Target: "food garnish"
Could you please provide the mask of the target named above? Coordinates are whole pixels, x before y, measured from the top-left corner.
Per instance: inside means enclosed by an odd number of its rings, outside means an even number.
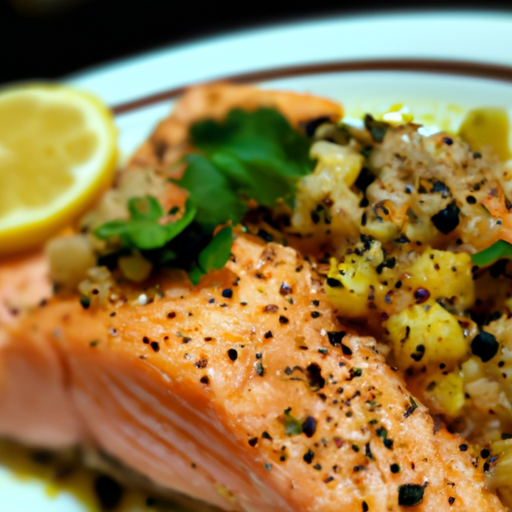
[[[61,85],[48,85],[37,84],[4,89],[0,93],[0,254],[6,254],[34,248],[41,244],[50,236],[69,225],[92,204],[100,192],[106,189],[112,183],[117,156],[117,133],[111,113],[96,97]]]
[[[474,264],[483,267],[488,266],[503,258],[512,259],[512,244],[503,240],[499,240],[493,244],[489,247],[475,254],[471,255],[471,259]]]
[[[238,225],[249,210],[251,200],[262,206],[273,207],[281,200],[292,206],[297,179],[313,171],[313,162],[309,156],[310,141],[293,128],[283,115],[273,109],[263,108],[252,112],[233,109],[222,123],[210,120],[195,123],[190,129],[191,143],[203,153],[189,153],[183,159],[186,165],[182,178],[172,180],[190,193],[181,218],[175,221],[164,221],[165,216],[179,212],[165,212],[157,199],[151,196],[131,199],[128,204],[131,219],[107,222],[94,230],[95,235],[101,239],[119,238],[121,249],[140,250],[143,257],[156,266],[166,265],[187,270],[193,284],[198,284],[200,278],[211,270],[221,269],[229,258],[232,241],[232,226]],[[217,233],[217,226],[226,226]]]

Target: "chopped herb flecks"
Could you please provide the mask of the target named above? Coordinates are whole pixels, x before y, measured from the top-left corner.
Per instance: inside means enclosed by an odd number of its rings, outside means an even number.
[[[303,425],[301,421],[293,417],[290,413],[291,408],[284,411],[284,426],[286,435],[291,436],[298,435],[303,432]]]
[[[415,401],[411,396],[410,399],[410,405],[405,412],[403,416],[405,417],[403,418],[408,418],[418,407],[417,403]]]

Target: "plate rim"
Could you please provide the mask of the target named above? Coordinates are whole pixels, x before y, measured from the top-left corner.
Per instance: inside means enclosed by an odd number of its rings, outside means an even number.
[[[78,72],[64,79],[70,85],[89,90],[103,98],[107,104],[118,106],[148,96],[153,96],[189,85],[231,78],[239,79],[241,74],[254,76],[273,69],[294,68],[318,64],[328,66],[334,63],[379,60],[432,60],[456,62],[470,61],[488,67],[512,66],[512,57],[508,49],[512,43],[512,11],[501,11],[494,9],[413,9],[409,8],[368,13],[337,14],[312,18],[281,21],[212,34],[154,49]],[[494,78],[500,73],[495,70],[491,73]],[[402,66],[394,66],[394,70],[401,70]]]
[[[253,84],[277,79],[328,74],[373,71],[386,71],[433,74],[452,76],[464,76],[492,80],[501,82],[512,83],[512,66],[467,60],[417,59],[398,58],[394,59],[376,59],[346,60],[321,63],[290,66],[282,66],[226,76],[201,82],[191,83],[168,89],[114,105],[110,107],[115,115],[119,116],[162,102],[174,99],[183,94],[188,88],[201,84],[209,84],[227,82],[241,84]]]

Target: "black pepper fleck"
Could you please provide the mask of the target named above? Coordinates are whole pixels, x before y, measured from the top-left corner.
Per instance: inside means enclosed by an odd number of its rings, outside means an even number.
[[[80,302],[81,306],[85,309],[87,309],[90,307],[91,301],[89,297],[85,296],[81,296],[80,298]]]
[[[338,280],[337,279],[328,277],[326,281],[328,286],[332,287],[330,288],[343,287],[343,284]]]
[[[228,288],[222,291],[222,297],[227,298],[232,298],[233,294],[233,293],[232,289]]]
[[[335,347],[339,347],[342,343],[343,338],[345,337],[346,333],[345,331],[329,331],[327,333],[330,344]]]
[[[434,225],[441,233],[446,234],[450,233],[458,226],[460,221],[459,216],[460,210],[457,205],[453,202],[451,203],[445,208],[441,210],[436,214],[431,217],[431,219]]]
[[[484,362],[491,360],[497,353],[499,348],[499,344],[496,339],[492,334],[485,332],[481,332],[473,338],[471,345],[471,349],[473,354],[479,357]]]
[[[490,455],[490,451],[486,449],[482,449],[480,453],[481,457],[484,459],[488,458]]]
[[[393,447],[393,440],[391,439],[384,439],[383,442],[384,446],[388,449],[391,450]]]
[[[306,463],[311,464],[315,454],[314,453],[310,448],[303,457],[303,459]]]
[[[305,435],[309,438],[311,438],[315,433],[317,428],[317,424],[316,419],[311,416],[307,416],[302,425],[302,430]]]
[[[237,350],[233,349],[229,349],[227,353],[230,360],[234,362],[235,361],[237,360],[238,354]]]

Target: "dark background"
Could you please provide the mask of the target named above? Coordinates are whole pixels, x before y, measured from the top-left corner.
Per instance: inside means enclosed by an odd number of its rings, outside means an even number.
[[[298,0],[262,0],[255,2],[244,0],[198,2],[194,0],[171,1],[167,0],[84,0],[70,7],[53,12],[39,13],[27,13],[7,0],[0,0],[0,83],[29,79],[54,79],[78,70],[151,49],[217,33],[285,21],[300,20],[333,15],[346,15],[408,9],[491,9],[512,10],[512,1],[428,1],[401,1],[351,0],[310,0],[299,5]],[[367,34],[362,37],[382,37],[386,34]]]

